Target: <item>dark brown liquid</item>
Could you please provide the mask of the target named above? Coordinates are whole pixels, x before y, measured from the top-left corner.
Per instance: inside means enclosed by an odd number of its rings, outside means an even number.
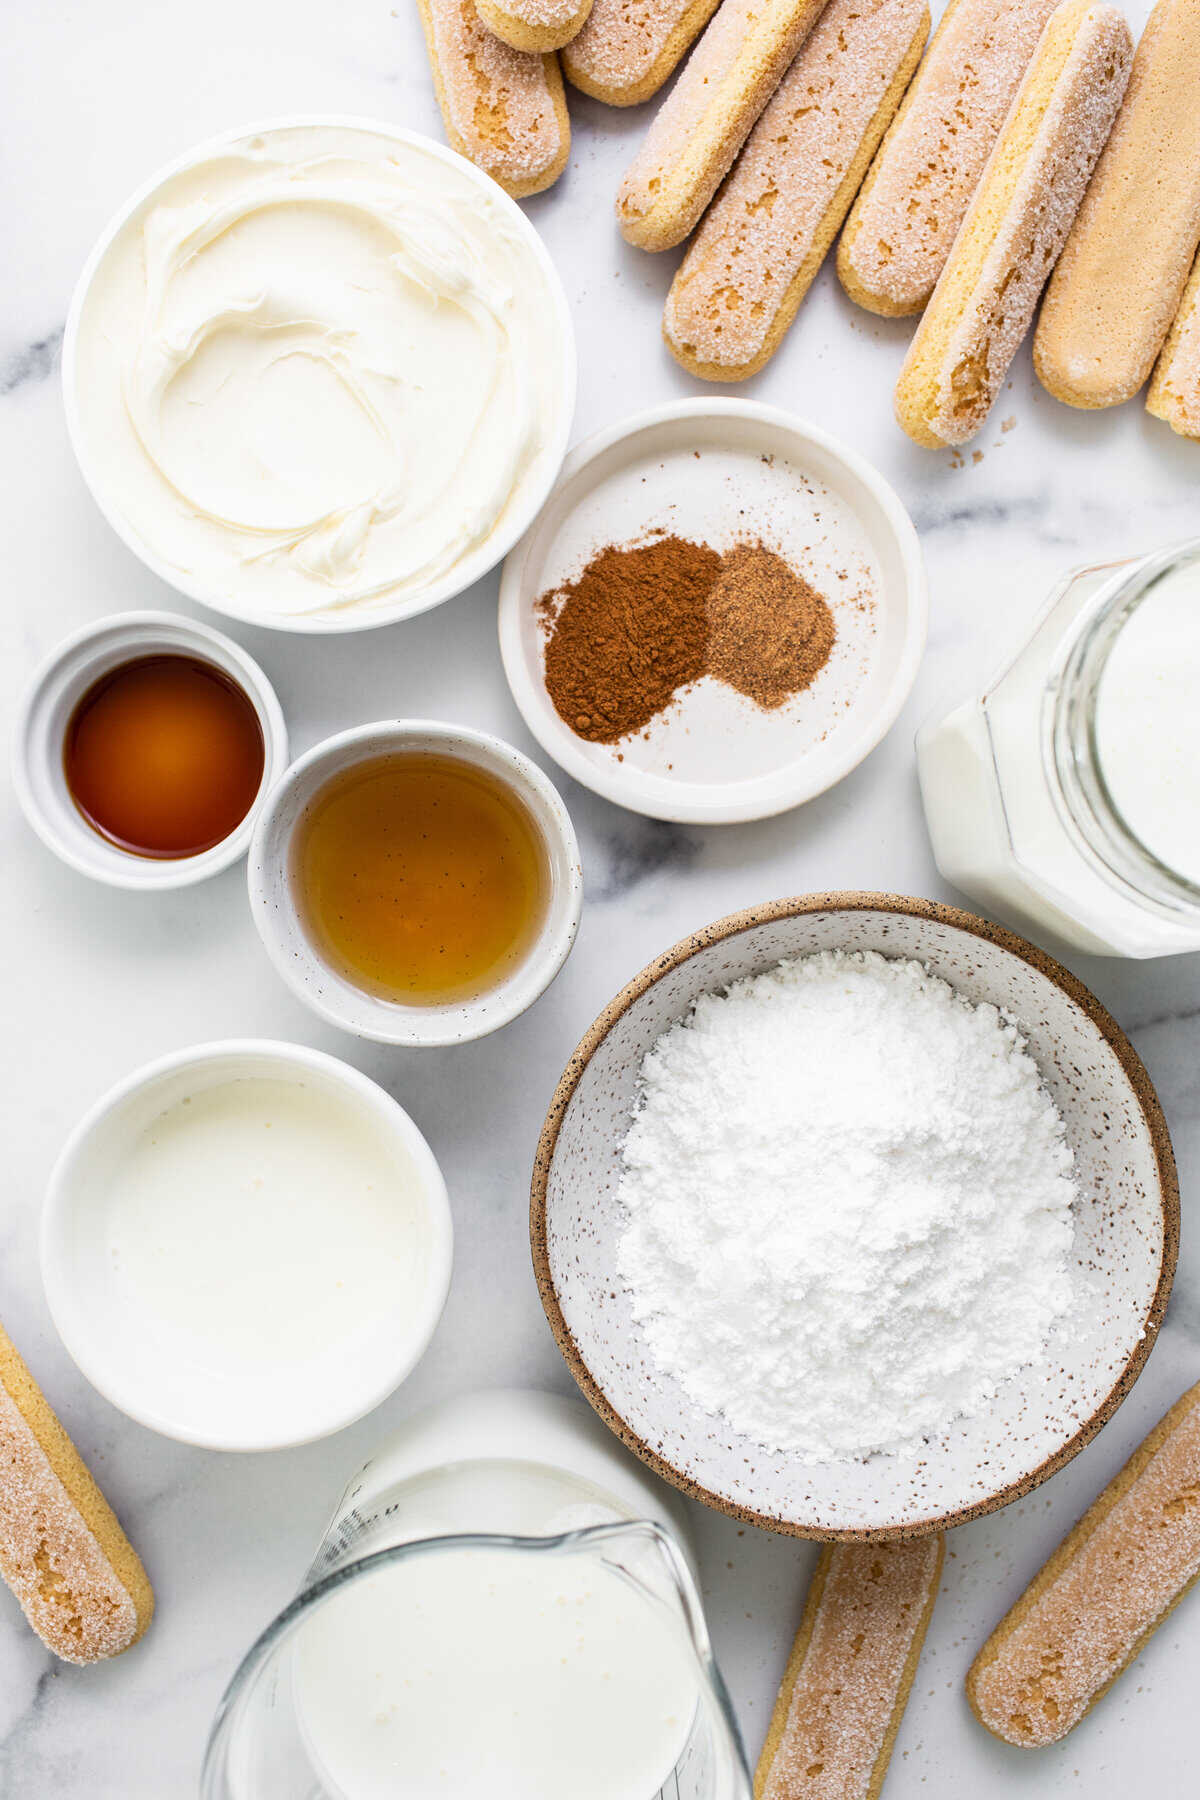
[[[175,859],[198,854],[222,842],[243,821],[259,790],[266,761],[263,734],[255,708],[243,691],[215,666],[187,655],[163,654],[134,659],[109,672],[86,691],[71,715],[64,741],[64,771],[68,790],[84,818],[101,836],[132,854],[154,859]]]
[[[335,776],[318,795],[296,839],[294,867],[308,929],[322,956],[352,984],[394,1002],[425,1005],[466,1000],[501,983],[530,949],[545,910],[549,867],[533,820],[506,786],[484,770],[448,757],[413,752],[371,759]]]

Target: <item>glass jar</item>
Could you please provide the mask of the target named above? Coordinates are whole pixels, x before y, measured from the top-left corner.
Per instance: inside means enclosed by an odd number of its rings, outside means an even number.
[[[925,814],[938,867],[949,880],[1002,919],[1092,954],[1152,957],[1200,949],[1200,544],[1200,538],[1145,557],[1074,571],[1054,590],[1014,657],[987,689],[919,731],[917,757]]]
[[[597,1800],[751,1800],[749,1775],[729,1700],[712,1655],[678,1504],[580,1404],[542,1393],[503,1391],[464,1398],[417,1416],[375,1452],[347,1486],[298,1595],[249,1650],[225,1694],[212,1731],[202,1781],[203,1800],[381,1800],[390,1795],[547,1799],[569,1794]]]

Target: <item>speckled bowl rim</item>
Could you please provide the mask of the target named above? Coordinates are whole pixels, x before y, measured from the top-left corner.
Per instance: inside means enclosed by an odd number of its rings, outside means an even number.
[[[1180,1226],[1180,1192],[1174,1155],[1162,1107],[1146,1069],[1121,1027],[1090,990],[1045,951],[1002,927],[966,911],[921,898],[885,893],[836,891],[785,898],[728,915],[677,942],[634,976],[595,1020],[574,1051],[557,1086],[537,1145],[531,1189],[530,1234],[535,1280],[552,1333],[583,1395],[618,1438],[658,1475],[690,1497],[733,1518],[786,1536],[823,1541],[895,1541],[921,1537],[977,1519],[1029,1494],[1079,1453],[1110,1419],[1134,1385],[1154,1345],[1169,1300],[1177,1262]],[[711,946],[778,919],[825,912],[884,912],[921,919],[960,930],[1010,953],[1055,984],[1094,1024],[1118,1060],[1146,1122],[1157,1167],[1163,1226],[1163,1247],[1158,1280],[1140,1338],[1108,1395],[1073,1436],[1035,1469],[982,1500],[911,1524],[870,1528],[814,1529],[764,1514],[712,1492],[660,1456],[619,1414],[591,1373],[564,1318],[550,1264],[547,1234],[547,1193],[550,1168],[565,1114],[594,1052],[614,1025],[661,977]]]

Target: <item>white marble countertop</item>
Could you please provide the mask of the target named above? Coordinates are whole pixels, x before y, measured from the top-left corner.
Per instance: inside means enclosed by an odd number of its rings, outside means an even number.
[[[376,1439],[417,1405],[483,1384],[571,1385],[536,1299],[525,1215],[532,1148],[558,1073],[583,1028],[630,973],[682,934],[740,906],[804,889],[878,888],[951,899],[930,858],[917,798],[911,739],[918,721],[984,671],[1009,631],[1069,565],[1157,547],[1200,530],[1200,455],[1133,404],[1106,415],[1069,412],[1034,386],[1026,350],[973,455],[929,454],[910,445],[891,420],[890,391],[909,330],[854,311],[825,270],[774,363],[744,391],[804,414],[878,462],[912,511],[923,538],[933,593],[929,648],[913,698],[885,744],[843,784],[802,810],[758,825],[697,830],[643,822],[563,782],[587,862],[587,904],[576,951],[550,994],[500,1036],[452,1051],[400,1052],[365,1045],[316,1024],[269,968],[250,923],[240,867],[198,889],[155,897],[106,891],[61,867],[28,833],[6,785],[0,807],[5,1178],[0,1216],[0,1312],[141,1550],[158,1592],[158,1616],[145,1643],[111,1665],[77,1671],[54,1662],[0,1587],[0,1795],[16,1800],[184,1800],[193,1794],[210,1716],[240,1653],[292,1592],[345,1477]],[[428,1355],[401,1391],[359,1426],[300,1452],[239,1458],[187,1450],[133,1425],[92,1391],[62,1350],[47,1316],[35,1260],[39,1202],[57,1147],[86,1104],[147,1057],[208,1038],[254,1034],[300,1039],[357,1062],[409,1107],[444,1165],[459,1237],[451,1300]],[[72,284],[92,240],[116,205],[159,164],[218,130],[301,110],[358,114],[441,134],[412,1],[165,1],[13,10],[2,80],[5,279],[0,297],[0,438],[5,588],[0,675],[7,718],[35,661],[78,624],[124,607],[189,606],[145,571],[106,526],[85,491],[66,442],[56,351]],[[1166,1328],[1133,1395],[1091,1448],[1032,1498],[951,1536],[945,1582],[887,1782],[887,1800],[1180,1793],[1197,1757],[1186,1709],[1200,1682],[1200,1594],[1175,1614],[1114,1693],[1061,1747],[1036,1754],[1004,1749],[973,1722],[961,1688],[969,1658],[1059,1537],[1200,1367],[1200,1257],[1185,1219],[1183,1255]],[[620,243],[608,212],[620,171],[647,120],[572,97],[575,148],[558,188],[526,205],[567,283],[581,349],[577,438],[644,405],[698,390],[663,352],[657,321],[675,257],[645,257]],[[504,685],[495,638],[495,576],[431,615],[369,636],[314,641],[234,628],[277,683],[298,751],[357,720],[415,712],[483,726],[532,749]],[[814,1551],[693,1508],[715,1645],[756,1757]],[[1200,957],[1133,965],[1071,959],[1127,1029],[1160,1089],[1180,1161],[1186,1215],[1200,1158]]]

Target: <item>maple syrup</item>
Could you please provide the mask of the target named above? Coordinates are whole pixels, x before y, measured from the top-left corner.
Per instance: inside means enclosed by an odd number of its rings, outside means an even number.
[[[319,954],[351,984],[392,1002],[414,1005],[447,1004],[471,999],[498,985],[517,967],[534,941],[546,910],[549,888],[548,861],[538,830],[525,808],[506,785],[488,771],[453,757],[414,752],[375,757],[340,773],[319,792],[297,835],[293,866],[302,914]]]
[[[218,667],[191,655],[164,653],[135,658],[107,672],[87,689],[71,713],[64,740],[63,765],[67,788],[81,814],[99,835],[134,856],[173,860],[199,854],[222,842],[244,819],[259,792],[265,764],[265,742],[256,709],[242,689]]]

